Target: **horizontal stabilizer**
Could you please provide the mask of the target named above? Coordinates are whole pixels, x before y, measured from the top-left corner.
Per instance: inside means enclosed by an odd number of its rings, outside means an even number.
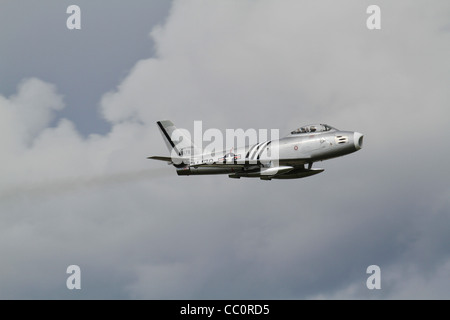
[[[168,163],[172,164],[172,159],[171,157],[157,156],[149,156],[151,157],[147,157],[147,159],[151,159],[156,160],[170,162]]]

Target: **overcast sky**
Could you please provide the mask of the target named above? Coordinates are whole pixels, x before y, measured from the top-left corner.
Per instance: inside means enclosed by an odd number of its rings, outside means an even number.
[[[268,1],[67,1],[45,0],[39,2],[2,0],[0,6],[0,299],[450,299],[450,178],[449,163],[450,113],[450,4],[447,0],[386,1]],[[161,162],[146,160],[147,155],[169,155],[155,122],[164,119],[171,119],[178,127],[192,129],[195,120],[203,120],[203,129],[280,129],[280,136],[302,125],[319,122],[365,134],[364,148],[357,153],[313,165],[326,171],[310,178],[290,180],[229,179],[226,175],[177,177],[174,169]],[[81,30],[66,29],[67,7],[75,3],[81,8]],[[376,3],[381,9],[381,30],[368,30],[366,7]],[[381,270],[381,290],[368,290],[366,267],[377,264]],[[78,265],[81,270],[81,290],[67,290],[67,266]]]

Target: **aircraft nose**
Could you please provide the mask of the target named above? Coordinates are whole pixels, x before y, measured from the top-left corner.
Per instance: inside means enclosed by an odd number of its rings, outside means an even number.
[[[354,132],[354,143],[356,150],[360,150],[362,148],[363,144],[363,134],[362,134],[358,132]]]

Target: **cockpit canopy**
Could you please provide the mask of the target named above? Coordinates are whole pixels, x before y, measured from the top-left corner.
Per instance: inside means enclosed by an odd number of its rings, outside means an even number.
[[[326,124],[311,124],[313,125],[309,125],[301,127],[291,132],[291,134],[314,133],[317,132],[324,132],[332,130],[338,130]]]

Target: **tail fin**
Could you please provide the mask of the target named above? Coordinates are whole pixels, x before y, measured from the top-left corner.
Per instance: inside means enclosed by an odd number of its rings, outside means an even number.
[[[167,120],[159,121],[157,123],[165,142],[167,147],[171,153],[171,157],[189,157],[201,153],[201,150],[191,141],[189,132],[183,129],[178,129],[171,121]]]

